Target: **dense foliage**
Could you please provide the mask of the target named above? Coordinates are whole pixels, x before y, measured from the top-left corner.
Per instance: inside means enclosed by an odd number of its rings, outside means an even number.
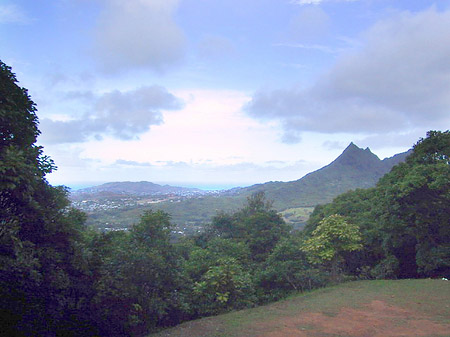
[[[352,191],[337,197],[332,203],[316,207],[305,230],[294,232],[274,209],[263,193],[259,192],[248,197],[246,206],[236,212],[216,214],[204,232],[177,242],[171,240],[172,227],[169,215],[162,211],[147,211],[129,231],[96,232],[85,226],[86,215],[69,207],[65,189],[50,186],[44,176],[55,168],[52,162],[35,143],[38,135],[36,109],[26,90],[19,87],[10,68],[0,62],[0,283],[2,334],[10,336],[142,336],[150,331],[200,317],[253,306],[281,298],[294,291],[305,291],[348,278],[364,278],[449,276],[450,262],[450,132],[432,132],[415,145],[413,154],[380,180],[376,188]]]
[[[0,308],[3,332],[7,335],[41,335],[62,334],[62,331],[70,331],[74,335],[83,334],[92,327],[85,313],[86,304],[91,295],[89,273],[81,246],[84,217],[79,211],[69,208],[65,189],[51,187],[44,178],[54,167],[53,162],[42,154],[42,149],[34,144],[38,135],[36,109],[26,90],[18,86],[16,78],[9,67],[0,61],[0,255]]]
[[[429,131],[426,139],[421,139],[413,148],[413,152],[405,162],[396,166],[380,180],[375,188],[348,192],[336,198],[332,203],[317,207],[311,217],[306,231],[311,232],[322,218],[338,213],[360,228],[363,240],[363,249],[355,254],[347,255],[345,261],[347,268],[355,275],[366,273],[368,277],[391,278],[450,276],[450,132]]]

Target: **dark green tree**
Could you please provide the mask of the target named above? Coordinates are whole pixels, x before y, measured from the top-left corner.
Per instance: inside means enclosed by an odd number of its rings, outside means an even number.
[[[189,283],[183,276],[181,263],[182,259],[177,253],[170,241],[171,226],[169,215],[161,211],[148,211],[143,214],[140,222],[133,227],[129,232],[118,232],[102,235],[103,246],[97,249],[98,260],[102,262],[98,271],[100,276],[96,284],[96,296],[94,300],[94,307],[92,311],[96,313],[98,322],[109,322],[101,330],[104,335],[124,336],[144,334],[158,326],[167,326],[175,324],[189,317],[189,311],[186,288]]]
[[[296,232],[295,234],[279,241],[268,258],[257,272],[258,285],[264,294],[259,294],[261,302],[267,300],[271,301],[280,299],[293,291],[301,292],[325,285],[328,279],[327,274],[317,268],[309,262],[305,253],[300,249],[304,240],[304,236],[302,232]]]
[[[247,204],[240,210],[232,214],[221,213],[214,217],[208,231],[214,236],[218,236],[224,238],[229,238],[246,243],[250,249],[253,261],[260,262],[266,259],[275,246],[278,241],[289,234],[291,228],[275,210],[271,208],[273,203],[266,201],[264,192],[259,192],[250,196],[247,200]]]
[[[45,178],[55,167],[51,160],[43,155],[42,148],[36,145],[36,139],[39,134],[35,105],[28,95],[27,90],[18,86],[16,78],[9,67],[0,61],[0,296],[2,300],[0,306],[1,315],[6,320],[2,327],[10,335],[41,335],[62,334],[63,330],[68,335],[91,334],[96,332],[91,328],[89,316],[82,313],[89,295],[86,291],[87,285],[81,245],[82,239],[83,216],[76,211],[68,208],[67,192],[63,187],[56,188],[49,185]]]
[[[421,139],[413,148],[413,153],[408,157],[406,163],[395,166],[391,172],[381,179],[377,187],[378,195],[378,205],[380,224],[386,256],[392,261],[397,261],[398,277],[435,276],[444,275],[449,276],[450,270],[450,132],[429,131],[426,139]]]
[[[450,166],[449,162],[450,150],[450,132],[430,131],[425,139],[421,139],[413,148],[412,154],[408,156],[405,162],[396,166],[380,180],[374,189],[352,191],[339,196],[330,204],[316,207],[309,221],[306,231],[310,236],[322,219],[333,214],[344,215],[350,222],[359,226],[362,237],[363,249],[351,254],[344,254],[346,265],[352,273],[361,277],[396,278],[427,276],[450,276]]]

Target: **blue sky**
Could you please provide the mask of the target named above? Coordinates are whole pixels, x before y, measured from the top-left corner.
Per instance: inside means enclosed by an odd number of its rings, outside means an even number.
[[[110,181],[146,181],[203,186],[239,186],[275,180],[290,181],[325,165],[338,156],[351,141],[361,147],[370,147],[381,159],[407,150],[430,129],[447,130],[450,122],[450,1],[313,0],[1,0],[0,5],[0,59],[12,67],[22,86],[26,87],[37,105],[41,132],[39,142],[60,168],[48,177],[51,183],[78,186]]]

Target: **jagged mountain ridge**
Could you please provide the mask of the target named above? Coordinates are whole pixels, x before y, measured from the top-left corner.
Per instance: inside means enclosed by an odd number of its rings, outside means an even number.
[[[360,148],[353,143],[350,144],[340,156],[328,165],[316,171],[310,173],[295,181],[287,182],[271,182],[251,186],[242,190],[240,194],[250,194],[259,191],[264,191],[269,199],[274,200],[274,207],[280,210],[293,207],[306,207],[331,202],[333,198],[340,194],[356,188],[367,188],[375,186],[378,180],[385,174],[390,171],[393,166],[405,160],[409,152],[400,153],[392,157],[381,160],[368,148],[364,149]]]

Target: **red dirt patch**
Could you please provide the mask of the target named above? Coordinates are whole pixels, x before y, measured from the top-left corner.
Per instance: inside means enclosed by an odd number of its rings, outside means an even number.
[[[301,337],[334,336],[377,337],[444,336],[450,336],[450,324],[440,324],[421,314],[398,307],[390,305],[382,301],[374,300],[369,304],[360,309],[350,308],[342,308],[336,315],[332,314],[328,315],[323,313],[303,313],[298,316],[293,317],[291,316],[269,321],[258,326],[257,330],[262,332],[260,337],[286,337],[295,336]]]

